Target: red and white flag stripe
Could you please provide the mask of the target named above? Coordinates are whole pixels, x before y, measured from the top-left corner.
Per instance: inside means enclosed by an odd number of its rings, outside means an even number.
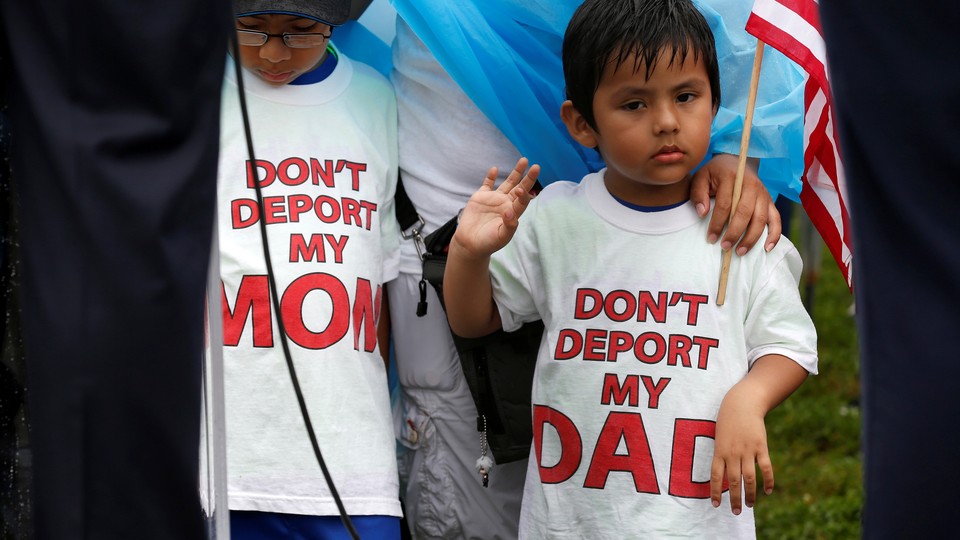
[[[852,248],[845,179],[833,113],[825,46],[820,27],[818,3],[814,0],[755,0],[746,30],[800,65],[809,75],[805,88],[804,171],[802,179],[801,203],[831,252],[852,290]]]

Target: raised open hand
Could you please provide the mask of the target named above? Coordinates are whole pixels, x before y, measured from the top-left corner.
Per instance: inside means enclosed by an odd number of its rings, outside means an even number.
[[[469,200],[461,215],[453,240],[462,251],[462,255],[472,258],[485,258],[506,245],[513,236],[519,223],[519,218],[523,213],[532,197],[530,191],[539,174],[539,165],[533,164],[527,171],[528,162],[527,158],[521,158],[505,181],[495,189],[494,185],[499,170],[493,166],[488,172],[480,188]]]

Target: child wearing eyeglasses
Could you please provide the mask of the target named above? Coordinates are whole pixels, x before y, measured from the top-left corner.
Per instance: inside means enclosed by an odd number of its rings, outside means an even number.
[[[345,57],[330,40],[335,29],[349,18],[350,0],[238,0],[234,3],[238,46],[233,59],[241,65],[255,161],[248,154],[234,65],[229,64],[223,93],[218,191],[218,215],[223,325],[229,506],[232,539],[346,537],[335,501],[315,457],[286,363],[283,340],[287,345],[322,456],[347,513],[362,539],[399,538],[401,510],[386,370],[387,313],[384,284],[397,275],[399,231],[394,215],[394,195],[397,179],[396,103],[390,82],[369,67]],[[271,267],[265,262],[263,234],[267,237]],[[280,314],[271,301],[271,287],[276,287]],[[258,204],[257,184],[262,192],[262,205]]]

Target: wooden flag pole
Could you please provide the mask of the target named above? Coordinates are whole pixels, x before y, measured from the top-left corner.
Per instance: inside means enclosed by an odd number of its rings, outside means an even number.
[[[739,161],[735,181],[730,217],[728,221],[728,227],[733,218],[741,195],[743,178],[745,171],[755,105],[763,53],[764,42],[758,39],[753,66],[740,148]],[[721,307],[725,302],[726,288],[732,256],[733,246],[731,249],[723,252],[721,271],[716,304]]]

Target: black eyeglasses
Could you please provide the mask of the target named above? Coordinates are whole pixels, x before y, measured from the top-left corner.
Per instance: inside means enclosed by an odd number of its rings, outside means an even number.
[[[238,43],[244,46],[254,46],[258,47],[264,45],[270,37],[280,37],[288,48],[310,48],[321,47],[331,37],[332,33],[328,34],[318,33],[293,33],[271,34],[259,31],[237,29]]]

